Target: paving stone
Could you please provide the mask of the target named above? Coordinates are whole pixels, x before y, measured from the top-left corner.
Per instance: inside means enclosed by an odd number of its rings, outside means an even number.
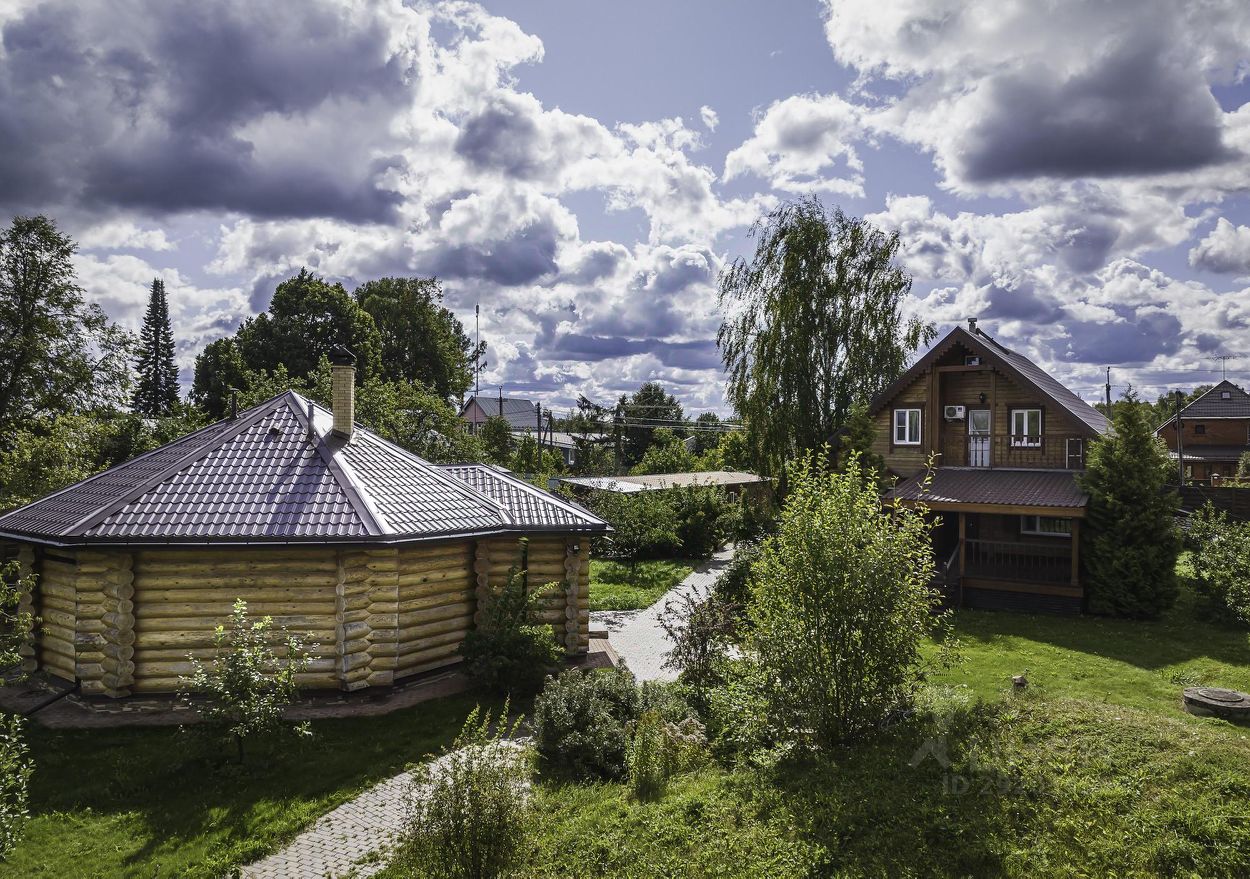
[[[600,623],[609,627],[609,643],[638,681],[674,681],[677,675],[675,670],[663,666],[673,645],[660,623],[665,607],[669,602],[696,591],[706,594],[732,559],[734,551],[732,546],[716,553],[708,562],[701,565],[679,584],[646,609],[638,612],[613,629],[618,620],[592,614],[592,623]]]

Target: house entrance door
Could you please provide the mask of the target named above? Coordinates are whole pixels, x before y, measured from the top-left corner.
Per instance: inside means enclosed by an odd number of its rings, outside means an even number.
[[[990,467],[991,419],[991,409],[969,409],[968,414],[968,466],[975,467]]]

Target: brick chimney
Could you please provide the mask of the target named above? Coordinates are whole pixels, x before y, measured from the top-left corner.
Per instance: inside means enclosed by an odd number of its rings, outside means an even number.
[[[333,433],[345,439],[350,439],[353,433],[354,417],[355,355],[342,345],[337,345],[329,352],[328,357],[331,365],[332,393]]]

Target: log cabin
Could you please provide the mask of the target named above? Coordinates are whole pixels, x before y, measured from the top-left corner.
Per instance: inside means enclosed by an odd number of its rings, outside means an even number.
[[[949,603],[965,606],[1065,613],[1080,612],[1085,599],[1080,577],[1080,529],[1089,499],[1077,483],[1091,441],[1109,431],[1105,416],[1019,353],[1007,348],[979,329],[972,318],[967,329],[957,326],[875,399],[868,410],[875,424],[874,452],[882,457],[895,481],[885,497],[904,505],[922,505],[934,514],[933,542],[937,566],[935,584]]]
[[[297,681],[302,688],[351,690],[390,686],[406,678],[456,663],[461,640],[474,624],[478,604],[515,569],[524,570],[531,589],[543,588],[542,618],[571,655],[589,649],[589,537],[609,529],[606,523],[579,506],[486,465],[438,466],[419,458],[354,422],[355,358],[339,347],[332,354],[332,411],[289,391],[0,517],[0,549],[36,577],[21,606],[39,620],[32,642],[23,649],[23,667],[76,683],[84,695],[104,697],[175,693],[194,658],[210,658],[214,629],[227,620],[236,599],[243,598],[254,616],[271,616],[277,625],[314,643],[310,662]]]
[[[1217,487],[1223,480],[1236,478],[1241,458],[1250,452],[1250,394],[1233,383],[1225,379],[1182,408],[1179,419],[1174,414],[1155,431],[1165,441],[1173,458],[1183,471],[1185,482],[1209,483]]]

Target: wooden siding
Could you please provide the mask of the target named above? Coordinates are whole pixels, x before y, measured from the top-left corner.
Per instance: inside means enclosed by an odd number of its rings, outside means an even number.
[[[1205,446],[1250,446],[1250,419],[1220,419],[1182,418],[1182,434],[1185,448],[1190,449]],[[1176,451],[1176,428],[1174,423],[1160,429],[1159,433],[1171,451]],[[1205,430],[1201,435],[1197,431],[1199,425]]]
[[[72,555],[48,552],[38,561],[38,587],[39,599],[36,605],[36,612],[39,618],[38,637],[38,665],[50,674],[68,681],[76,681],[75,656],[75,642],[78,619],[76,594],[77,562]]]
[[[428,546],[402,547],[398,552],[397,660],[395,673],[396,679],[460,661],[459,646],[472,626],[475,607],[474,548],[469,540]]]
[[[960,405],[968,409],[988,409],[991,413],[991,465],[997,467],[1025,467],[1031,469],[1068,469],[1066,439],[1070,436],[1082,436],[1089,432],[1067,412],[1051,403],[1036,389],[1018,383],[988,366],[976,367],[961,366],[964,349],[959,348],[939,362],[935,371],[924,371],[874,417],[874,452],[882,456],[890,470],[904,477],[913,475],[924,469],[930,449],[938,453],[936,466],[969,466],[967,418],[948,422],[941,416],[946,405]],[[1040,409],[1042,413],[1042,444],[1040,448],[1012,449],[1006,439],[1011,429],[1012,409]],[[893,441],[893,412],[899,408],[920,408],[922,412],[921,444],[917,446],[894,446]],[[930,393],[935,384],[938,392],[937,406],[930,405]]]

